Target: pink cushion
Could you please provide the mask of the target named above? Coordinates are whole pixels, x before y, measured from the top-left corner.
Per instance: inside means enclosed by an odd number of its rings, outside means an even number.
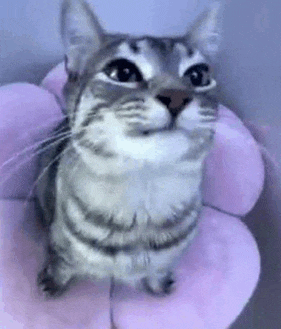
[[[55,126],[62,116],[60,109],[53,94],[37,86],[26,83],[18,83],[0,87],[0,139],[1,143],[0,162],[0,196],[26,197],[29,193],[35,178],[36,157],[31,155],[35,153],[35,148],[31,148],[31,146],[41,141],[48,136],[50,129]]]
[[[120,324],[120,328],[133,329],[145,328],[150,329],[169,329],[173,328],[182,329],[216,329],[227,328],[239,313],[248,300],[258,279],[259,271],[259,256],[254,239],[243,223],[238,219],[206,207],[201,216],[200,231],[189,251],[182,260],[176,272],[177,280],[177,289],[173,294],[165,298],[159,299],[125,288],[119,288],[115,295],[115,313],[116,323]]]
[[[232,214],[243,215],[247,214],[253,207],[258,199],[263,188],[264,180],[264,166],[259,146],[243,123],[235,114],[225,107],[219,106],[219,119],[216,126],[215,145],[210,155],[207,160],[205,177],[203,187],[205,202]]]
[[[164,329],[176,328],[181,329],[219,329],[227,328],[239,314],[250,297],[257,283],[260,269],[260,259],[256,244],[251,234],[239,218],[224,214],[218,210],[205,207],[201,217],[200,232],[190,250],[182,260],[176,272],[178,280],[176,290],[171,296],[159,299],[122,287],[117,287],[114,296],[114,315],[119,329],[159,328]],[[6,200],[0,203],[1,225],[1,255],[0,274],[3,291],[0,307],[0,326],[18,328],[109,328],[109,285],[86,282],[81,282],[67,292],[61,299],[46,302],[38,295],[35,283],[36,273],[42,265],[43,240],[36,227],[32,201],[27,203],[30,208],[24,220],[23,201]],[[240,215],[246,214],[254,205],[263,187],[264,169],[258,146],[249,132],[231,111],[220,106],[215,146],[207,161],[204,183],[204,197],[205,203],[229,213]],[[50,128],[63,117],[55,98],[62,98],[61,90],[66,78],[62,63],[44,79],[41,87],[25,84],[13,84],[0,88],[0,139],[1,143],[0,166],[17,152],[21,151],[46,137]],[[1,168],[0,182],[4,187],[1,191],[2,197],[26,197],[34,184],[36,157],[32,159],[18,156]]]
[[[26,212],[24,209],[24,203],[20,201],[0,201],[1,225],[1,230],[0,234],[1,244],[1,253],[0,272],[2,283],[2,294],[1,298],[2,304],[0,310],[0,328],[7,328],[20,329],[24,328],[45,329],[92,328],[110,329],[108,313],[109,305],[109,290],[108,285],[95,285],[90,282],[85,282],[81,283],[65,294],[63,298],[51,301],[44,301],[42,296],[39,295],[36,285],[36,277],[37,273],[41,268],[44,255],[44,236],[37,231],[34,223],[35,217],[33,204],[30,204]]]

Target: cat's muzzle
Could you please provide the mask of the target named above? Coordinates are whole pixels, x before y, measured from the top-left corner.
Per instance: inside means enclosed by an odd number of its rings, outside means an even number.
[[[173,119],[175,119],[178,115],[192,99],[192,98],[189,93],[185,90],[177,89],[163,89],[158,93],[156,97],[160,102],[166,106],[170,113]]]
[[[157,94],[156,98],[163,104],[167,107],[171,116],[171,121],[168,127],[169,130],[174,128],[175,123],[176,119],[179,114],[186,106],[186,105],[192,101],[192,97],[190,95],[186,90],[178,89],[163,89]]]

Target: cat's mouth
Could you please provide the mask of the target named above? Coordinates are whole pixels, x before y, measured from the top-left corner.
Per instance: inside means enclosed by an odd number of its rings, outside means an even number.
[[[172,130],[176,129],[176,122],[178,117],[182,111],[187,109],[188,105],[190,104],[193,99],[192,97],[188,97],[183,100],[181,104],[178,105],[173,107],[172,106],[168,106],[168,109],[171,116],[170,122],[167,127],[167,130]]]
[[[191,103],[193,99],[192,97],[188,97],[177,103],[175,102],[166,102],[165,106],[168,111],[166,112],[166,116],[161,119],[161,115],[157,119],[155,116],[154,121],[158,123],[153,125],[153,120],[147,125],[140,120],[138,123],[134,123],[127,133],[131,136],[140,136],[138,135],[149,136],[158,133],[178,130],[178,126],[177,122],[180,115],[183,111],[188,109],[189,104]],[[137,115],[132,115],[125,113],[134,120],[137,118]],[[163,112],[163,106],[160,112]],[[161,103],[164,103],[163,99]]]
[[[189,105],[193,98],[189,97],[184,99],[179,103],[173,103],[168,105],[167,107],[172,118],[172,119],[176,119],[181,112]]]
[[[157,133],[165,132],[169,131],[173,131],[178,130],[178,128],[176,122],[177,117],[171,117],[171,119],[169,123],[165,126],[161,128],[151,129],[144,130],[142,131],[142,135],[146,136],[151,135]]]
[[[170,122],[168,126],[167,125],[167,130],[175,130],[176,128],[176,117],[172,117]]]

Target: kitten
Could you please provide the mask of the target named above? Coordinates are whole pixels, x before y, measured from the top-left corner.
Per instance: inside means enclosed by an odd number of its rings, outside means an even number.
[[[65,66],[69,77],[64,89],[67,118],[54,134],[58,133],[62,128],[71,133],[68,141],[60,143],[42,159],[42,168],[51,163],[38,188],[38,196],[48,227],[49,246],[48,257],[45,267],[38,275],[38,284],[47,297],[61,294],[74,278],[90,277],[96,279],[111,278],[157,295],[170,293],[173,282],[173,268],[196,234],[198,217],[202,206],[201,189],[204,161],[212,145],[217,114],[217,102],[214,95],[216,84],[211,67],[211,58],[216,54],[219,40],[218,9],[216,5],[199,18],[187,34],[181,37],[165,38],[147,36],[113,35],[105,33],[88,4],[80,0],[65,0],[62,5],[61,32],[65,50]]]

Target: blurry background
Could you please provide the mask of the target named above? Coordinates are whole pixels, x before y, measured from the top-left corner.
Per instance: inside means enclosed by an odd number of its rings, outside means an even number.
[[[267,171],[265,190],[258,204],[245,221],[258,242],[262,259],[262,273],[258,288],[248,305],[231,329],[276,329],[281,327],[281,220],[279,219],[281,210],[280,166],[281,162],[281,91],[281,22],[280,18],[281,2],[274,0],[224,0],[224,38],[218,63],[218,79],[221,86],[220,94],[221,102],[230,108],[242,118],[259,142],[266,146],[268,155],[265,160]],[[59,35],[58,18],[60,0],[45,1],[31,0],[0,0],[0,85],[21,81],[39,83],[48,71],[63,58]],[[191,22],[205,7],[211,1],[205,0],[141,0],[137,1],[125,0],[88,0],[94,3],[96,12],[105,28],[110,31],[128,32],[138,34],[154,34],[158,35],[183,33]]]

